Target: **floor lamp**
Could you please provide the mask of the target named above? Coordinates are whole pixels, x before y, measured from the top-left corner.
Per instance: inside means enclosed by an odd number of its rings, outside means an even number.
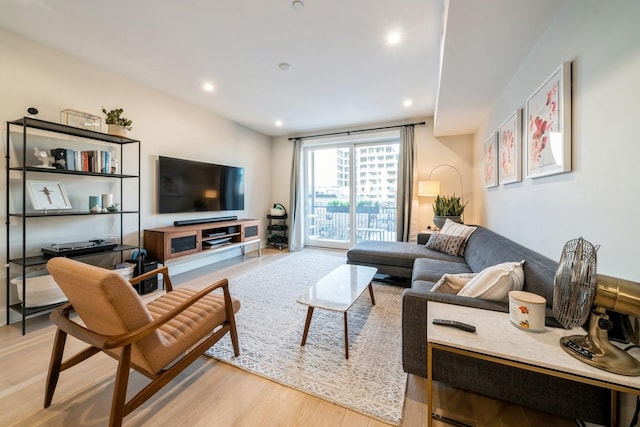
[[[447,164],[440,164],[431,169],[427,181],[419,181],[418,186],[418,196],[435,197],[440,194],[440,181],[431,180],[432,173],[439,168],[446,167],[453,169],[457,174],[460,182],[461,190],[461,203],[464,207],[463,182],[461,174],[457,168],[451,165]]]
[[[461,190],[461,201],[463,201],[463,182],[461,174],[458,169],[451,165],[447,164],[441,164],[434,167],[429,173],[427,181],[419,181],[418,196],[432,196],[434,197],[440,194],[440,181],[430,180],[433,172],[442,167],[448,167],[454,170],[457,174],[460,182]]]

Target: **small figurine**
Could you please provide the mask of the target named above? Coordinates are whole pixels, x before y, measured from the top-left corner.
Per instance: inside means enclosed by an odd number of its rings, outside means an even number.
[[[41,150],[37,147],[34,147],[34,156],[39,159],[42,163],[42,165],[38,165],[38,167],[47,168],[54,168],[54,167],[50,165],[53,163],[54,159],[46,150]]]

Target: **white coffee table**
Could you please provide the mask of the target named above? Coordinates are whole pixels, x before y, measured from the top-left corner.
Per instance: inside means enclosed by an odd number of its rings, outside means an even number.
[[[372,305],[376,305],[371,282],[377,271],[377,268],[346,264],[340,266],[325,276],[312,286],[303,294],[298,297],[297,302],[308,306],[308,308],[301,346],[305,345],[314,309],[319,308],[332,311],[343,312],[344,321],[345,358],[349,359],[348,348],[348,330],[347,311],[365,290],[369,289]]]

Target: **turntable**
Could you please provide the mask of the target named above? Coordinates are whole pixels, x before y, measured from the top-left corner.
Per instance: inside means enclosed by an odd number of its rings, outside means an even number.
[[[50,246],[41,248],[43,253],[50,256],[74,256],[91,254],[109,251],[113,249],[118,245],[111,240],[99,239],[94,239],[94,240],[75,242],[53,244]]]

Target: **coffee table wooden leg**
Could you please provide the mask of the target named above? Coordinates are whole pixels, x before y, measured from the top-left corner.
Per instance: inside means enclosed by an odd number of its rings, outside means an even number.
[[[375,306],[375,300],[373,290],[372,283],[370,282],[368,286],[371,300],[373,306],[374,304]]]
[[[306,320],[302,339],[301,344],[302,347],[306,344],[306,340],[307,338],[311,320],[313,314],[314,308],[315,307],[309,306],[308,308]]]
[[[349,346],[348,341],[348,328],[347,313],[346,311],[342,314],[344,314],[344,323],[345,343],[345,358],[347,359],[349,358],[349,354],[348,347]]]

